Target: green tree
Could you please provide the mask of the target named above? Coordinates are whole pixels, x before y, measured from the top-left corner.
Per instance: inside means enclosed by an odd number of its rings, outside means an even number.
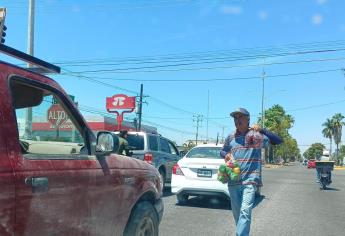
[[[339,149],[339,161],[340,159],[339,164],[341,165],[345,164],[343,162],[345,155],[345,145],[341,145]]]
[[[339,163],[339,151],[338,147],[340,142],[341,142],[342,130],[342,126],[345,125],[345,122],[342,120],[345,118],[341,113],[337,113],[332,117],[333,127],[333,133],[334,141],[336,144],[337,148],[336,153],[336,157]]]
[[[311,145],[303,154],[304,157],[309,160],[310,159],[314,159],[322,155],[323,151],[325,148],[325,146],[321,143],[315,143]]]
[[[191,149],[196,146],[194,142],[193,141],[190,141],[183,143],[183,151],[186,153]]]
[[[280,145],[274,147],[270,144],[269,151],[269,162],[272,163],[274,159],[276,159],[279,157],[284,159],[284,162],[293,155],[298,157],[299,150],[297,146],[297,142],[292,138],[288,131],[292,127],[294,123],[294,119],[291,115],[287,114],[282,106],[278,105],[275,105],[265,111],[264,127],[277,134],[283,139],[284,143]],[[257,123],[261,124],[261,118],[259,118]]]
[[[333,121],[332,119],[328,119],[321,125],[325,127],[322,131],[323,136],[330,139],[330,155],[332,155],[332,141],[334,132],[333,131]]]

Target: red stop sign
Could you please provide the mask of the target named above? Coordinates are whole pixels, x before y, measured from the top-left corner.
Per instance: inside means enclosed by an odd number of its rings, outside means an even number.
[[[59,126],[63,124],[68,118],[67,114],[66,113],[62,107],[58,104],[54,104],[48,109],[47,114],[47,118],[50,123],[56,126]]]

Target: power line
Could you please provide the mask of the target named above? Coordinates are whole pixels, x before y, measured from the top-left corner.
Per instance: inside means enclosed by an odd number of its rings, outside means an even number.
[[[174,72],[179,71],[204,70],[225,69],[237,68],[254,67],[269,66],[276,65],[297,64],[303,63],[324,62],[336,61],[345,60],[345,57],[339,57],[335,58],[318,59],[304,60],[295,61],[279,62],[263,63],[255,64],[234,65],[222,66],[204,67],[190,68],[168,69],[160,70],[156,70],[134,71],[128,71],[124,72],[124,71],[120,72],[116,71],[100,72],[98,74],[103,73],[101,74],[108,73],[116,73],[114,74],[123,73],[140,73],[145,72],[143,73],[150,72],[169,72],[167,71]],[[119,80],[142,81],[183,81],[181,80],[166,80],[162,79],[160,80],[148,79],[144,80],[134,79],[116,79]],[[72,72],[75,73],[81,74],[84,73],[90,73],[88,72],[84,72],[81,71],[77,72]],[[102,78],[105,79],[114,79],[112,78]]]
[[[340,101],[336,101],[322,104],[315,105],[304,107],[294,109],[286,110],[287,112],[296,111],[306,110],[311,109],[327,106],[341,103],[345,102],[345,100],[338,100]]]
[[[130,2],[120,3],[120,5],[117,1],[115,4],[103,4],[97,3],[90,6],[85,9],[90,9],[91,7],[93,12],[100,12],[102,13],[113,9],[117,11],[122,10],[126,10],[143,9],[148,8],[167,7],[171,6],[173,4],[177,4],[182,5],[199,3],[201,1],[193,0],[176,0],[174,1],[169,0],[165,1],[158,1],[140,4],[136,3],[134,4],[128,3]],[[76,6],[79,6],[77,5],[58,3],[60,4],[53,4],[49,5],[41,3],[41,5],[38,5],[39,10],[42,10],[42,13],[57,13],[51,8],[57,9],[55,8],[59,7],[65,8],[69,6],[71,7]],[[9,5],[8,8],[15,9],[22,9],[26,6],[24,5],[12,5],[14,6]]]
[[[79,77],[79,78],[87,80],[91,82],[99,84],[104,86],[109,87],[115,88],[119,90],[128,92],[133,94],[137,94],[137,92],[119,87],[114,85],[102,82],[90,77],[81,75],[77,75],[72,72],[71,76]],[[192,115],[196,113],[191,112],[175,106],[167,103],[157,98],[151,96],[147,96],[153,101],[155,101],[155,102],[170,108],[184,113],[192,114]],[[144,96],[146,96],[145,94]]]
[[[157,126],[158,127],[159,127],[173,131],[179,133],[187,134],[191,135],[195,135],[195,133],[189,132],[185,130],[181,130],[174,128],[163,125],[153,122],[149,121],[145,119],[143,119],[146,123]]]
[[[327,103],[319,104],[303,107],[293,109],[289,109],[285,111],[287,112],[291,112],[298,111],[308,110],[311,109],[318,108],[326,106],[333,105],[345,102],[345,98],[344,100],[340,100]],[[222,119],[228,119],[231,117],[211,117],[208,119],[217,119],[215,120]],[[260,114],[253,114],[250,116],[255,117],[259,117],[262,115]]]
[[[136,57],[132,57],[97,59],[81,60],[59,61],[55,62],[55,64],[63,65],[66,64],[70,65],[83,64],[90,65],[90,63],[101,63],[118,62],[118,64],[126,64],[149,63],[178,62],[182,61],[199,60],[209,60],[216,56],[231,56],[236,59],[235,55],[239,56],[244,55],[255,56],[255,52],[258,53],[265,53],[264,55],[260,54],[261,56],[268,57],[270,56],[269,51],[273,52],[279,50],[286,52],[290,52],[286,50],[296,49],[311,50],[314,46],[318,50],[325,46],[330,47],[334,49],[339,47],[344,48],[345,44],[345,40],[339,40],[337,41],[332,41],[316,42],[297,44],[289,44],[277,46],[272,46],[249,48],[226,50],[207,51],[199,52],[194,52],[175,54],[165,54],[146,56]]]
[[[262,79],[262,76],[247,76],[249,77],[244,77],[224,78],[203,79],[164,79],[166,80],[160,79],[143,79],[139,80],[133,79],[124,79],[101,77],[91,77],[94,78],[104,80],[113,80],[130,81],[134,81],[138,82],[142,81],[147,82],[199,82],[220,81],[227,81],[246,80]],[[277,78],[281,77],[298,76],[312,74],[326,73],[339,71],[342,69],[329,69],[327,70],[310,71],[304,72],[300,72],[285,74],[270,75],[266,75],[266,78]],[[68,73],[67,75],[78,76],[73,73]]]
[[[253,55],[238,57],[234,57],[233,54],[230,56],[223,57],[209,58],[189,58],[185,59],[165,60],[150,60],[146,61],[143,59],[141,60],[139,59],[132,62],[130,61],[121,61],[117,62],[105,61],[99,61],[91,62],[93,61],[75,62],[72,61],[63,63],[59,62],[54,63],[62,66],[64,65],[71,67],[96,66],[118,66],[123,65],[158,64],[163,64],[173,62],[192,62],[186,65],[197,64],[204,64],[217,63],[235,61],[245,60],[262,59],[268,57],[278,57],[285,56],[285,54],[273,54],[257,55]],[[180,66],[180,64],[173,64],[171,65],[164,65],[167,66]],[[339,51],[343,51],[343,49],[338,49]],[[141,68],[133,68],[136,69],[143,69]]]
[[[204,64],[217,63],[233,61],[237,61],[253,59],[261,59],[274,56],[268,56],[263,56],[259,57],[251,58],[230,59],[207,62],[198,62],[182,63],[174,64],[158,65],[152,66],[132,67],[122,68],[102,69],[92,70],[76,71],[73,73],[98,73],[103,72],[122,73],[126,73],[141,72],[139,73],[148,72],[152,72],[175,71],[192,70],[211,69],[215,69],[215,67],[190,68],[169,69],[149,70],[148,69],[166,68],[173,67],[187,66]],[[345,47],[341,49],[324,50],[312,51],[308,51],[292,53],[278,54],[273,57],[275,57],[310,54],[320,53],[344,51]],[[262,62],[261,64],[247,65],[234,65],[219,67],[217,69],[237,67],[256,66],[261,66],[273,64],[273,63],[263,64]],[[305,60],[305,61],[290,62],[290,63],[315,62],[309,59],[309,61]],[[328,59],[319,59],[318,61],[325,61]],[[276,64],[289,64],[282,62],[280,63],[274,63]],[[339,59],[329,59],[332,60],[340,60]],[[341,58],[342,61],[345,58]]]

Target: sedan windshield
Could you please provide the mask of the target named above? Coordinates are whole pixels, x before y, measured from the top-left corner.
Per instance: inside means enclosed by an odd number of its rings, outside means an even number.
[[[188,158],[208,158],[217,159],[221,159],[220,153],[221,147],[197,147],[188,152],[186,156]]]

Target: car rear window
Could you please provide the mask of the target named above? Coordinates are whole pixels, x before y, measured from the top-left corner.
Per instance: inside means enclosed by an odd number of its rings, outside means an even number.
[[[205,158],[218,159],[222,159],[222,157],[220,155],[221,147],[196,147],[189,151],[186,155],[187,158]]]
[[[127,140],[128,142],[128,146],[129,144],[130,149],[135,150],[144,150],[144,137],[142,135],[134,134],[128,134]]]

